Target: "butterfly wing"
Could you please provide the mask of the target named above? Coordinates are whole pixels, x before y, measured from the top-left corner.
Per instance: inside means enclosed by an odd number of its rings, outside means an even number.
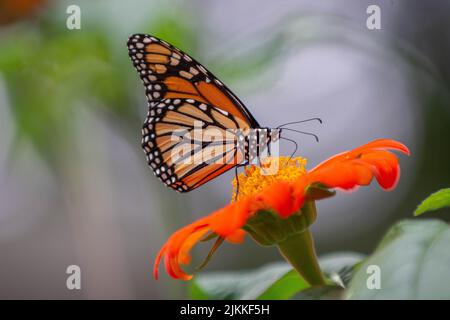
[[[242,162],[244,158],[244,141],[242,133],[250,129],[249,125],[241,119],[217,107],[191,99],[173,99],[167,98],[157,103],[150,109],[143,127],[142,146],[147,156],[148,163],[158,178],[166,185],[180,192],[189,192]]]
[[[203,66],[187,54],[164,41],[152,36],[143,34],[133,34],[127,42],[130,57],[142,80],[146,89],[146,93],[150,108],[161,99],[191,99],[214,106],[231,114],[247,122],[250,127],[255,128],[261,127],[244,105],[225,85]]]

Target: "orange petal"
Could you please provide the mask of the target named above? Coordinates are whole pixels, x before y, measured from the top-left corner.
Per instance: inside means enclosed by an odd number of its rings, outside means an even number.
[[[243,241],[246,234],[247,233],[243,230],[239,229],[240,230],[237,230],[233,233],[226,237],[226,240],[231,243],[236,244],[238,244],[242,242]]]
[[[232,203],[219,210],[207,217],[209,225],[211,229],[222,237],[226,238],[232,234],[237,230],[244,226],[249,217],[256,212],[256,208],[252,207],[253,199],[251,198],[247,198],[242,200]]]
[[[307,174],[299,178],[297,185],[304,186],[306,180],[306,184],[321,183],[330,188],[339,188],[347,190],[353,189],[359,186],[368,185],[372,180],[374,176],[382,188],[388,190],[394,188],[399,179],[400,171],[397,157],[386,149],[391,149],[400,151],[406,154],[410,154],[408,148],[402,144],[393,140],[381,139],[369,143],[353,150],[342,153],[327,160],[317,166]],[[298,191],[301,197],[302,187]]]
[[[213,232],[233,243],[237,243],[243,240],[245,233],[241,228],[244,226],[247,220],[255,211],[250,210],[251,199],[245,199],[238,202],[232,203],[210,215],[195,222],[175,232],[168,240],[158,254],[154,266],[154,277],[158,279],[158,269],[161,259],[164,258],[164,262],[167,273],[173,278],[187,280],[191,279],[192,275],[186,273],[181,269],[181,265],[186,265],[190,263],[191,258],[189,253],[193,246],[197,243],[209,232]]]
[[[205,235],[209,230],[204,218],[203,218],[179,230],[172,235],[158,253],[154,266],[154,277],[158,279],[158,267],[162,258],[164,259],[166,270],[172,277],[187,280],[191,278],[191,276],[183,272],[179,264],[186,264],[190,262],[189,251],[195,243],[199,241],[203,235]]]
[[[397,157],[393,154],[387,151],[377,151],[365,154],[360,158],[364,163],[371,164],[375,170],[374,174],[378,182],[382,188],[386,190],[390,190],[394,188],[399,180],[400,174],[400,169]]]
[[[399,151],[407,155],[410,155],[410,151],[406,146],[401,143],[394,140],[388,139],[378,139],[356,148],[350,151],[347,151],[336,155],[326,160],[315,167],[311,172],[319,169],[330,164],[344,161],[354,159],[358,157],[362,154],[368,151],[381,150],[394,150]]]
[[[272,209],[276,212],[282,217],[286,217],[299,210],[300,209],[299,205],[295,202],[294,189],[292,183],[284,182],[278,182],[265,189],[264,192],[260,193],[259,195],[255,196],[255,200],[259,202],[259,205],[257,209],[263,209],[268,208]]]

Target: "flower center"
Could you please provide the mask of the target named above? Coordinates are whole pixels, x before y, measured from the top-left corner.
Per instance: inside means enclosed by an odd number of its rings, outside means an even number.
[[[245,167],[244,172],[238,175],[239,185],[239,192],[236,200],[240,200],[250,196],[253,196],[272,184],[279,181],[291,181],[307,173],[305,166],[307,162],[306,158],[298,157],[294,158],[283,156],[279,157],[268,157],[261,161],[261,167],[254,165],[252,165]],[[236,177],[232,182],[233,187],[232,202],[236,199],[237,185]]]

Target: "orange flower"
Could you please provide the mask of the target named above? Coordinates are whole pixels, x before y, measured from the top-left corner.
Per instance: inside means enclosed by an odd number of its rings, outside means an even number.
[[[317,200],[334,194],[329,189],[336,189],[353,190],[359,186],[369,185],[374,176],[382,189],[389,190],[394,188],[399,178],[400,170],[397,157],[389,149],[399,151],[409,155],[409,151],[407,147],[397,141],[386,139],[379,139],[352,150],[334,156],[320,164],[307,173],[305,169],[306,160],[300,158],[292,159],[284,157],[279,158],[279,171],[274,175],[264,175],[261,168],[252,166],[239,176],[239,195],[236,201],[197,221],[175,232],[161,249],[156,259],[154,267],[154,276],[158,279],[158,267],[163,256],[166,269],[169,275],[177,279],[189,280],[193,276],[184,272],[180,266],[190,264],[190,251],[193,246],[208,234],[212,232],[232,243],[238,243],[243,240],[247,223],[252,218],[261,210],[271,210],[284,219],[298,213],[307,201]]]

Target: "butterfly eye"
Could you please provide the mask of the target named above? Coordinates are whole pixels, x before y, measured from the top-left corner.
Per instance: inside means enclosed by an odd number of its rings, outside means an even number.
[[[270,140],[273,142],[275,142],[279,140],[281,135],[281,129],[270,129]]]

